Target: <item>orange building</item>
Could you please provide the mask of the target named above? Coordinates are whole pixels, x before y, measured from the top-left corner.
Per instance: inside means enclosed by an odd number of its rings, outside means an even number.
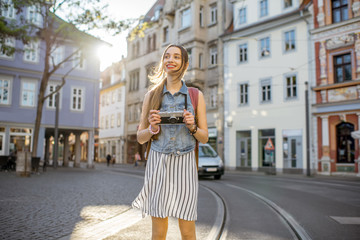
[[[318,160],[318,173],[333,175],[338,174],[359,175],[359,139],[354,139],[351,134],[352,132],[359,131],[360,119],[360,0],[313,0],[314,29],[311,31],[315,49],[316,83],[312,89],[316,97],[316,101],[313,105],[313,115],[316,119],[315,135],[316,139],[314,141],[316,156]]]

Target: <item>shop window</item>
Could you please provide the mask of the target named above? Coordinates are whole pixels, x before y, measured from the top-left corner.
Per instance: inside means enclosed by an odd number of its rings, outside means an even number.
[[[259,130],[259,146],[258,150],[259,152],[259,156],[260,166],[267,167],[275,166],[275,133],[275,129],[262,129],[264,130]],[[273,150],[268,150],[271,144],[274,148]]]
[[[353,138],[351,136],[351,132],[355,131],[354,130],[354,125],[350,123],[344,122],[342,123],[341,123],[336,126],[337,138],[337,163],[354,163],[355,155],[355,142]]]

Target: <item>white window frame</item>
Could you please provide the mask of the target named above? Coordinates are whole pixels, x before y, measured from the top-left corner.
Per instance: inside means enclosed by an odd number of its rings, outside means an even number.
[[[115,128],[115,114],[111,114],[110,125],[111,128]]]
[[[283,9],[287,9],[293,7],[294,3],[294,1],[292,0],[283,0]],[[286,2],[289,1],[290,1],[291,4],[288,6],[286,6]]]
[[[0,75],[0,105],[11,105],[12,89],[12,85],[13,77]],[[7,99],[6,103],[3,99],[4,93],[5,88],[7,91]],[[6,81],[7,83],[7,87],[4,86],[4,82]]]
[[[241,8],[238,10],[238,14],[239,22],[238,20],[239,25],[242,25],[247,23],[247,8],[245,7]]]
[[[51,53],[50,63],[56,65],[57,65],[64,60],[64,54],[65,50],[64,46],[54,46],[54,47]],[[51,59],[53,58],[54,60]]]
[[[248,43],[242,43],[238,45],[238,64],[240,64],[247,63],[248,61],[249,54],[248,53]],[[246,60],[241,60],[241,58],[246,58]],[[244,50],[245,48],[245,52]]]
[[[5,38],[5,45],[11,47],[15,48],[15,45],[16,41],[14,37],[8,37],[10,38]],[[15,53],[13,53],[13,54],[9,56],[5,54],[0,51],[0,57],[7,60],[13,60],[15,55]],[[1,47],[1,43],[0,45]]]
[[[218,90],[218,86],[214,85],[214,86],[209,87],[209,93],[210,91],[209,98],[209,108],[214,109],[212,108],[217,108],[217,98]]]
[[[71,88],[71,92],[70,109],[72,111],[80,112],[84,111],[85,107],[85,89],[84,87],[80,87],[72,86]],[[78,106],[78,102],[80,97],[81,99],[81,105],[79,110]],[[73,108],[74,102],[74,97],[76,98],[75,101],[75,109]],[[78,91],[81,90],[81,92],[79,95]],[[75,95],[74,90],[76,90],[76,94]]]
[[[290,29],[292,30],[284,31],[283,33],[283,37],[284,41],[283,46],[283,51],[284,53],[288,53],[291,52],[296,51],[297,47],[296,49],[296,33],[295,29]],[[286,46],[287,42],[286,39],[286,35],[289,34],[290,36],[292,31],[293,33],[293,39],[290,39],[290,47],[292,42],[294,43],[294,48],[289,48],[287,51]]]
[[[273,96],[272,89],[271,78],[267,78],[265,79],[261,79],[260,82],[259,87],[260,85],[260,93],[259,95],[260,99],[260,103],[263,104],[272,103]],[[263,92],[265,92],[265,100],[263,100]],[[266,87],[266,89],[263,88]]]
[[[271,56],[271,49],[270,36],[268,36],[261,38],[259,41],[259,55],[260,59],[267,58]],[[262,52],[268,50],[268,55],[263,55]],[[265,44],[265,48],[262,47],[262,46],[263,40]]]
[[[211,5],[210,6],[210,25],[213,25],[217,23],[217,7],[216,3]]]
[[[181,11],[181,20],[180,27],[181,25],[180,29],[183,29],[187,28],[191,26],[191,16],[192,18],[191,12],[191,8],[189,8],[191,7],[187,8]]]
[[[28,7],[27,8],[27,21],[30,23],[32,23],[38,26],[41,26],[42,23],[41,14],[39,13],[41,9],[40,6],[33,5]]]
[[[0,9],[0,16],[2,16],[9,19],[16,19],[15,10],[12,0],[2,0],[3,4],[8,4],[7,10],[6,8],[5,10],[5,6]]]
[[[55,104],[56,94],[53,94],[53,95],[46,99],[46,105],[47,109],[54,109],[56,108]],[[47,95],[56,90],[56,86],[61,85],[60,83],[50,82],[47,87]],[[59,109],[61,109],[62,103],[61,105],[62,89],[60,89],[59,94]],[[50,105],[50,101],[51,102],[53,103],[51,107]],[[52,87],[52,91],[51,89]]]
[[[39,61],[39,43],[37,42],[31,42],[28,44],[24,45],[24,48],[23,61],[30,63],[38,63]]]
[[[117,90],[117,102],[121,102],[122,101],[121,96],[122,98],[122,91],[121,90],[123,89],[120,88],[118,89]]]
[[[121,112],[118,112],[117,115],[117,127],[120,127],[121,125]]]
[[[293,100],[298,99],[299,85],[298,77],[296,73],[292,73],[294,74],[288,74],[284,75],[284,99],[287,100]],[[293,81],[292,81],[295,76],[295,86],[293,83]],[[288,88],[291,92],[289,97],[288,93]],[[288,79],[290,79],[290,85],[288,85]]]
[[[241,82],[243,83],[239,83],[239,106],[244,106],[249,105],[249,83],[247,82]],[[244,87],[244,92],[242,92],[242,90]],[[246,86],[246,90],[245,88]]]
[[[269,15],[269,1],[267,0],[259,0],[259,18],[261,18],[265,17]],[[262,7],[263,2],[265,4],[265,8]],[[264,9],[264,13],[263,11]]]
[[[199,53],[199,69],[203,69],[204,65],[203,67],[203,63],[204,57],[203,58],[204,54],[203,53]]]
[[[199,11],[199,23],[200,27],[204,27],[204,7],[202,6],[200,6]]]
[[[168,43],[169,41],[169,26],[165,26],[163,29],[163,43]]]
[[[111,94],[112,101],[110,102],[115,103],[116,101],[116,92],[114,91],[112,91]]]
[[[84,70],[86,67],[86,60],[84,56],[84,54],[82,50],[79,50],[75,55],[74,53],[73,67],[74,67],[79,70]],[[79,48],[74,48],[74,51],[77,51],[78,49]],[[77,64],[80,63],[79,65]]]
[[[20,101],[20,105],[23,107],[35,107],[37,103],[36,104],[37,98],[38,82],[37,80],[29,79],[24,79],[22,80],[21,81],[21,88]],[[24,83],[25,85],[25,83],[34,85],[34,89],[25,89]],[[28,99],[25,101],[24,102],[24,97],[23,99],[25,92],[26,94]],[[30,92],[31,93],[33,94],[30,96],[28,96]],[[32,103],[31,105],[31,100],[29,99],[32,99]]]
[[[210,47],[209,51],[210,53],[210,66],[216,66],[217,64],[217,46],[214,46]]]
[[[106,115],[105,120],[105,129],[109,129],[109,117],[110,116]]]

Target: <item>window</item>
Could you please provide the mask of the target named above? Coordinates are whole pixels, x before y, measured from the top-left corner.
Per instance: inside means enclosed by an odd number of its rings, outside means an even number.
[[[32,5],[34,6],[29,6],[27,10],[27,19],[29,22],[39,26],[42,22],[41,20],[40,7],[38,6]]]
[[[22,82],[22,87],[21,102],[21,106],[24,106],[31,107],[35,106],[36,86],[36,81],[31,81],[25,80],[23,81]]]
[[[117,89],[117,101],[120,102],[121,102],[122,92],[121,94],[121,89]]]
[[[348,1],[346,0],[332,0],[332,15],[333,23],[335,23],[343,21],[348,20]]]
[[[355,141],[351,134],[355,129],[354,125],[351,123],[346,122],[342,122],[336,126],[336,130],[337,152],[337,163],[355,163]]]
[[[130,81],[129,92],[135,91],[139,90],[139,71],[135,71],[130,74]]]
[[[117,127],[120,127],[121,125],[121,113],[117,113]]]
[[[287,99],[292,98],[296,98],[297,96],[297,79],[296,75],[291,75],[293,76],[287,76],[286,79],[286,97]]]
[[[115,116],[113,113],[111,116],[111,125],[110,123],[112,129],[113,128],[115,127]]]
[[[169,27],[164,27],[163,30],[163,42],[165,43],[169,42]]]
[[[0,77],[0,104],[2,104],[6,105],[10,104],[11,85],[11,80],[12,79],[1,76]]]
[[[181,12],[181,28],[185,28],[190,27],[191,23],[191,15],[190,8],[186,9]]]
[[[151,36],[148,36],[147,41],[147,53],[149,53],[153,50],[151,49],[152,47],[152,40]]]
[[[110,97],[111,98],[109,91],[106,95],[106,105],[109,105],[111,101]]]
[[[295,50],[296,46],[295,41],[295,30],[292,30],[284,33],[285,43],[284,48],[285,46],[285,52],[292,51],[290,50]]]
[[[64,47],[62,46],[57,46],[57,47],[55,46],[52,51],[51,56],[51,62],[53,65],[57,65],[63,61],[64,59]]]
[[[293,6],[292,0],[284,0],[284,8],[292,7],[292,4]]]
[[[105,121],[104,117],[101,117],[100,124],[100,128],[103,129],[105,128]]]
[[[76,88],[74,87],[70,90],[72,91],[71,96],[71,110],[79,111],[83,111],[84,109],[84,96],[85,96],[84,92],[84,88]]]
[[[248,84],[246,83],[244,84],[240,84],[240,102],[239,100],[240,105],[244,105],[248,104]]]
[[[13,59],[14,57],[14,53],[8,54],[10,55],[5,54],[2,50],[3,47],[8,50],[16,48],[15,47],[15,38],[11,38],[13,37],[9,38],[5,38],[4,41],[4,45],[0,44],[0,57],[8,59]]]
[[[269,79],[265,79],[267,80],[262,80],[261,83],[261,102],[263,103],[272,101],[271,100],[271,83]]]
[[[200,27],[204,27],[203,17],[204,13],[203,10],[203,6],[200,6],[199,15],[199,21]]]
[[[192,62],[192,49],[187,49],[188,57],[189,64],[188,69],[191,69],[193,67],[192,64],[193,60]]]
[[[35,63],[38,62],[39,58],[39,47],[37,42],[32,42],[24,46],[24,58],[23,56],[24,61],[31,62]]]
[[[217,86],[211,86],[213,87],[209,87],[210,96],[209,103],[210,108],[216,108],[217,106]]]
[[[107,115],[105,119],[106,119],[105,122],[105,128],[108,129],[109,127],[109,116]]]
[[[259,56],[264,57],[270,56],[270,39],[269,37],[265,37],[267,38],[260,39],[260,51],[261,55]]]
[[[150,77],[153,73],[154,67],[155,69],[154,64],[149,64],[146,68],[146,81],[145,79],[146,84],[145,86],[146,88],[150,86],[151,82],[150,81],[149,75]]]
[[[349,53],[347,54],[340,55],[338,56],[334,56],[334,64],[335,82],[338,83],[339,83],[352,80],[351,61],[351,54]]]
[[[56,94],[54,94],[50,96],[47,100],[47,107],[50,108],[54,108],[57,106],[55,105],[56,99]],[[49,94],[55,91],[57,86],[57,84],[53,83],[51,83],[48,85],[47,94]],[[62,94],[60,92],[59,90],[59,94]],[[59,100],[60,98],[60,96],[62,95],[59,95]]]
[[[135,117],[134,115],[134,120],[137,121],[140,119],[141,108],[141,104],[139,103],[140,104],[135,104],[133,105],[135,109],[134,108],[134,113]]]
[[[239,45],[239,61],[240,63],[247,62],[248,57],[247,54],[248,47],[247,49],[247,45],[246,43],[244,44]]]
[[[104,93],[101,97],[101,106],[104,107],[106,102],[106,96]]]
[[[240,24],[245,24],[246,22],[246,17],[247,19],[246,12],[246,8],[242,8],[240,9],[239,10],[239,24],[242,25]]]
[[[12,2],[12,0],[2,0],[2,6],[0,8],[0,16],[2,16],[6,18],[15,19],[15,11],[14,6]]]
[[[153,34],[152,41],[152,50],[155,51],[156,49],[156,34]]]
[[[73,67],[76,67],[76,69],[80,69],[81,70],[85,69],[85,61],[83,52],[80,50],[79,49],[78,52],[74,55]],[[74,49],[74,51],[77,51],[77,50],[78,49]]]
[[[131,122],[133,121],[133,105],[128,105],[128,121]]]
[[[217,47],[215,46],[216,47],[211,47],[210,50],[210,65],[216,65],[217,63]]]
[[[268,1],[266,0],[260,0],[260,17],[263,17],[268,15]]]
[[[203,53],[199,53],[199,68],[202,69],[203,67]]]
[[[215,4],[213,5],[211,5],[210,8],[210,24],[216,24],[217,22],[217,5]]]

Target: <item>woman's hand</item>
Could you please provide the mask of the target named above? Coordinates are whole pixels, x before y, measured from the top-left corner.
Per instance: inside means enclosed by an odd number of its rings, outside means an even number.
[[[153,132],[157,132],[159,128],[159,125],[157,125],[161,122],[161,118],[159,114],[157,114],[161,111],[157,110],[150,110],[150,114],[149,115],[148,120],[151,126],[151,128]]]
[[[195,124],[195,119],[193,114],[185,109],[184,110],[183,116],[184,120],[184,124],[185,123],[187,128],[190,130],[192,130],[192,129]]]

